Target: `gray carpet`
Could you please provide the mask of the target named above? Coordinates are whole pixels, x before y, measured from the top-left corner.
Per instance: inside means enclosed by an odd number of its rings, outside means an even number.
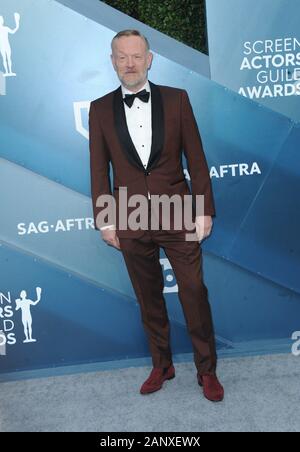
[[[163,389],[151,395],[143,396],[139,394],[139,387],[148,375],[150,367],[136,367],[42,378],[38,378],[0,383],[1,398],[0,415],[0,432],[54,432],[58,431],[73,432],[142,432],[210,432],[228,431],[239,432],[300,432],[300,359],[290,355],[271,355],[254,357],[219,359],[218,373],[225,388],[225,401],[215,404],[205,400],[196,381],[196,371],[193,363],[175,363],[176,378],[164,384]]]

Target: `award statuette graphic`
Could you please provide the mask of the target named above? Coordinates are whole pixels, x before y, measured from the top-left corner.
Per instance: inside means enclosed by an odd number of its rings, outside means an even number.
[[[2,75],[5,77],[16,76],[16,73],[12,72],[11,48],[9,41],[9,34],[15,34],[19,28],[20,20],[20,14],[16,12],[14,14],[15,23],[16,25],[14,29],[12,29],[4,25],[4,18],[0,14],[0,51],[2,58],[5,71]]]
[[[35,306],[40,302],[42,289],[40,287],[36,287],[36,294],[37,298],[35,302],[27,298],[27,294],[25,290],[22,290],[20,294],[20,298],[15,300],[16,304],[16,311],[21,309],[22,315],[22,323],[23,323],[25,339],[22,343],[32,343],[37,341],[32,338],[32,323],[31,306]]]

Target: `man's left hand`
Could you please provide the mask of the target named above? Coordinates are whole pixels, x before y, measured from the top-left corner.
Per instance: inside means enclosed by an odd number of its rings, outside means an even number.
[[[211,216],[197,216],[195,220],[196,231],[199,242],[200,242],[210,235],[212,228],[213,223],[212,218]]]

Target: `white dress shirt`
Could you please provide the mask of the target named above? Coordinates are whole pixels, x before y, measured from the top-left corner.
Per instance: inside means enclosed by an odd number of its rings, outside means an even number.
[[[151,150],[152,138],[152,123],[151,100],[151,91],[148,79],[142,88],[139,91],[146,89],[150,94],[148,102],[144,102],[136,97],[130,109],[124,101],[125,114],[128,130],[134,145],[143,164],[144,168],[146,168],[149,160]],[[122,94],[122,98],[124,98],[126,94],[133,94],[133,92],[121,85]],[[108,225],[101,228],[101,230],[110,229],[115,229],[115,225]],[[150,200],[150,195],[148,192],[148,197]]]
[[[147,81],[139,91],[145,89],[150,93],[149,102],[144,102],[138,98],[134,99],[133,104],[130,109],[124,101],[126,119],[129,132],[130,135],[135,147],[144,166],[146,168],[150,156],[152,139],[151,95],[149,81]],[[126,94],[134,94],[122,85],[121,86],[123,99]]]

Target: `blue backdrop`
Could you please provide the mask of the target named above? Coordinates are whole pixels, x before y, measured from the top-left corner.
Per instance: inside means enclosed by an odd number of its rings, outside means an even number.
[[[206,2],[211,75],[212,79],[225,86],[290,117],[297,121],[300,121],[300,35],[299,30],[300,2],[296,0],[208,0]]]
[[[0,60],[0,206],[0,364],[1,372],[98,361],[105,361],[150,356],[140,319],[140,312],[120,253],[104,244],[93,227],[90,188],[88,137],[87,125],[89,102],[114,89],[119,84],[110,62],[110,41],[118,30],[134,26],[140,29],[154,42],[154,61],[149,77],[154,83],[187,88],[198,123],[211,172],[217,212],[212,236],[204,244],[204,270],[214,316],[219,355],[290,350],[292,332],[299,329],[300,307],[299,258],[300,248],[298,237],[300,222],[298,195],[300,190],[298,145],[300,130],[298,122],[245,97],[210,79],[206,57],[95,0],[52,1],[48,0],[5,0],[1,2],[2,36],[16,27],[14,12],[20,14],[20,27],[14,34],[8,33],[14,76],[7,76]],[[165,277],[165,294],[171,322],[173,353],[183,353],[192,351],[177,293],[176,282],[168,261],[162,253],[161,261]],[[31,316],[34,342],[25,342],[22,320],[28,320],[28,310]],[[22,290],[26,290],[27,312],[15,309]],[[188,62],[198,54],[200,64],[191,67]],[[42,288],[41,299],[35,306],[36,292],[37,287]],[[218,31],[221,37],[226,31],[225,23]],[[8,47],[2,37],[1,46]],[[212,48],[210,59],[216,58]]]

